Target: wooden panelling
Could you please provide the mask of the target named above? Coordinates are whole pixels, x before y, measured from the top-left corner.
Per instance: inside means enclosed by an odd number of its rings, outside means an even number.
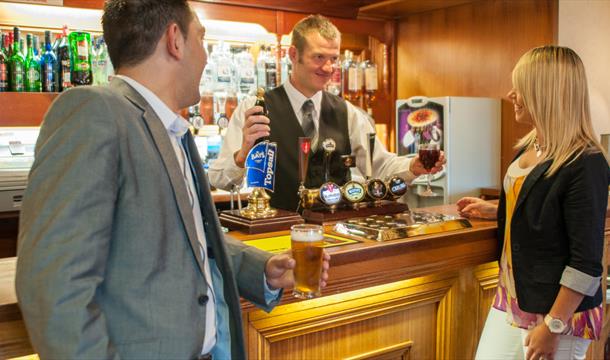
[[[214,0],[213,3],[219,3],[269,9],[274,9],[286,11],[306,13],[317,13],[329,16],[333,16],[351,18],[355,18],[360,7],[375,3],[382,0],[344,0],[322,1],[285,0]],[[201,2],[207,2],[204,0]]]
[[[451,339],[458,325],[454,318],[457,312],[454,295],[459,289],[456,273],[446,273],[433,276],[409,280],[362,290],[279,307],[269,314],[259,310],[246,314],[250,358],[271,359],[319,359],[370,358],[398,358],[407,355],[414,359],[454,358],[456,345]]]
[[[361,7],[360,9],[359,16],[368,16],[372,17],[397,19],[411,14],[425,12],[437,9],[450,7],[480,0],[428,0],[424,1],[418,0],[385,0]]]
[[[49,106],[59,93],[27,93],[5,92],[0,95],[0,109],[3,109],[0,113],[0,126],[39,126]]]
[[[397,98],[406,98],[417,95],[430,96],[468,96],[505,98],[511,87],[511,71],[518,58],[526,51],[532,47],[556,42],[557,26],[557,0],[522,1],[502,0],[485,0],[408,16],[399,22],[397,40]],[[508,149],[518,136],[522,135],[521,129],[503,133],[503,158],[511,157]],[[503,118],[503,131],[508,127],[514,126],[513,116]],[[502,172],[507,168],[503,163]]]

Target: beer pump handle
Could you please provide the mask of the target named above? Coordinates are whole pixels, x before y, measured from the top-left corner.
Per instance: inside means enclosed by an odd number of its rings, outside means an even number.
[[[256,113],[253,115],[261,115],[268,116],[268,113],[264,98],[265,91],[264,88],[260,87],[257,90],[255,106],[260,106],[264,109],[262,110],[264,111]],[[255,141],[255,145],[261,142],[269,140],[269,136],[265,136],[260,138]]]
[[[308,169],[308,164],[309,156],[311,148],[311,137],[298,137],[299,153],[298,159],[299,171],[299,176],[300,185],[303,189],[304,187]]]
[[[368,161],[366,172],[366,178],[369,179],[372,177],[373,167],[373,158],[374,150],[376,135],[375,133],[369,133],[367,134],[368,138],[368,143],[369,147],[368,152],[369,152]]]
[[[325,183],[330,181],[330,159],[332,154],[336,149],[336,143],[333,139],[329,138],[325,139],[322,143],[322,147],[324,150],[324,155],[325,179]]]

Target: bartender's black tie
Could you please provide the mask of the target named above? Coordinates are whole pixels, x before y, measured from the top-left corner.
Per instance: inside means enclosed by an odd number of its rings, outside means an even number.
[[[309,99],[303,103],[302,108],[303,119],[302,120],[302,127],[304,134],[311,139],[312,148],[315,142],[314,140],[316,133],[316,131],[313,117],[314,105],[312,100]]]

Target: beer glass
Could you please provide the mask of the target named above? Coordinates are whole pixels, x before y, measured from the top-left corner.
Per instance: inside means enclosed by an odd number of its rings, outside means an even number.
[[[309,299],[320,296],[320,280],[322,269],[323,247],[323,229],[320,225],[300,224],[291,227],[291,241],[292,255],[296,262],[295,268],[293,270],[295,283],[293,293],[294,298]]]

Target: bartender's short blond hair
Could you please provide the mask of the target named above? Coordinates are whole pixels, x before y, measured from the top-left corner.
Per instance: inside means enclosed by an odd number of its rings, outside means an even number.
[[[324,38],[328,40],[334,40],[336,39],[340,41],[341,37],[341,33],[333,23],[327,18],[321,15],[317,14],[315,15],[311,15],[299,21],[294,27],[292,31],[291,45],[295,46],[300,55],[302,53],[307,45],[306,35],[312,31],[316,31]]]

